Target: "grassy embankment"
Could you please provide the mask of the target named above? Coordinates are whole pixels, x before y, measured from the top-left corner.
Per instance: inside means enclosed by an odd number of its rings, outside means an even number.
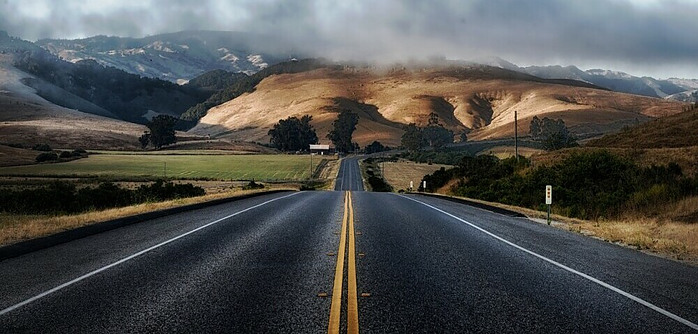
[[[185,151],[141,154],[134,152],[104,152],[92,155],[88,158],[64,163],[43,164],[0,168],[0,175],[6,176],[0,183],[0,188],[16,190],[37,188],[56,179],[76,183],[77,187],[93,186],[100,181],[118,180],[117,185],[134,188],[150,180],[163,177],[166,171],[168,179],[176,179],[178,183],[191,183],[206,189],[206,195],[154,203],[146,203],[125,207],[67,215],[63,214],[41,215],[0,213],[0,245],[8,244],[51,234],[95,223],[142,213],[208,201],[221,198],[234,197],[272,189],[298,190],[303,182],[310,174],[310,161],[308,155],[233,155],[216,152]],[[322,170],[314,171],[320,180],[325,180],[323,188],[327,188],[335,176],[338,164],[335,157],[323,157],[329,160]],[[253,180],[274,183],[265,183],[265,189],[243,190],[242,186],[248,182],[231,180]],[[321,160],[314,158],[314,168]]]

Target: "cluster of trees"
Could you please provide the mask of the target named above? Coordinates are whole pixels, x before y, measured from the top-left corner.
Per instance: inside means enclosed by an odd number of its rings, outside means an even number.
[[[304,115],[299,119],[296,117],[289,117],[285,120],[281,120],[276,124],[268,132],[272,146],[282,151],[303,151],[308,150],[310,144],[315,144],[319,141],[317,135],[313,127],[310,123],[313,117],[309,115]]]
[[[382,152],[390,150],[392,148],[383,145],[378,141],[373,141],[371,144],[367,145],[364,149],[364,153],[369,154]]]
[[[5,212],[21,214],[70,214],[103,209],[127,206],[147,202],[162,201],[186,197],[201,196],[205,194],[204,189],[190,184],[176,184],[169,182],[158,181],[149,185],[143,185],[133,190],[121,187],[109,182],[102,183],[95,187],[86,187],[78,189],[74,183],[58,181],[43,187],[35,189],[15,190],[4,191],[0,193],[0,212]]]
[[[566,216],[585,219],[608,218],[616,217],[627,211],[641,212],[648,214],[666,204],[698,193],[698,179],[684,176],[679,166],[674,163],[663,166],[640,167],[629,161],[605,151],[596,151],[584,153],[576,153],[555,165],[530,168],[530,162],[524,158],[520,158],[518,164],[515,158],[500,160],[493,156],[464,157],[455,169],[442,169],[424,178],[427,183],[427,190],[432,192],[454,179],[458,182],[450,189],[454,194],[468,197],[543,210],[544,206],[544,190],[546,185],[553,185],[555,211]]]
[[[445,128],[440,124],[438,115],[432,112],[429,116],[427,127],[418,127],[415,123],[411,123],[405,127],[405,132],[401,139],[401,145],[408,150],[413,151],[419,150],[425,147],[440,148],[448,144],[453,143],[454,136],[453,132]]]
[[[58,153],[53,151],[43,152],[38,154],[35,159],[38,163],[44,162],[57,161],[66,161],[73,160],[81,158],[86,158],[88,155],[86,151],[82,149],[77,149],[72,151],[62,151]]]
[[[175,127],[177,123],[177,119],[173,117],[165,115],[159,115],[152,118],[151,121],[146,124],[149,130],[145,131],[143,135],[139,139],[142,148],[145,149],[150,143],[155,149],[159,149],[164,146],[176,143]]]
[[[562,119],[553,120],[545,117],[541,120],[536,116],[534,116],[530,124],[530,134],[532,138],[537,141],[541,141],[544,149],[549,151],[556,150],[563,148],[578,146],[576,139],[569,131]]]
[[[289,117],[284,120],[279,120],[268,132],[272,146],[282,151],[303,151],[308,150],[310,144],[315,144],[319,141],[315,130],[311,124],[312,116],[308,115],[304,115],[300,119],[296,117]],[[352,136],[357,124],[359,118],[357,114],[346,111],[341,111],[337,118],[332,124],[332,129],[327,133],[327,138],[331,140],[337,151],[344,152],[349,152],[358,150],[358,144],[352,142]],[[373,147],[380,149],[385,149],[382,145],[376,142]]]

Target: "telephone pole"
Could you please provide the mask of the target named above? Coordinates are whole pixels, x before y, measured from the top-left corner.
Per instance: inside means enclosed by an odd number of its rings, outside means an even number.
[[[519,161],[518,146],[518,115],[516,109],[515,112],[515,116],[514,114],[515,122],[515,155],[517,164],[517,166]]]

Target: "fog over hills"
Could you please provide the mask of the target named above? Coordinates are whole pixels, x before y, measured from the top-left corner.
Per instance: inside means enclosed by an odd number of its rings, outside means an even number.
[[[274,45],[264,45],[265,36],[246,33],[215,31],[185,31],[138,38],[107,36],[98,36],[82,39],[70,40],[44,39],[37,41],[38,45],[67,61],[74,62],[86,59],[92,59],[105,66],[111,66],[134,74],[182,83],[206,72],[217,69],[252,74],[272,64],[287,60],[294,56],[292,52],[270,51],[278,48]]]
[[[180,84],[206,72],[217,69],[252,74],[270,65],[296,58],[304,57],[303,50],[296,51],[290,46],[278,46],[278,39],[250,33],[215,31],[184,31],[138,38],[97,36],[83,39],[69,40],[47,39],[38,40],[37,44],[52,53],[70,62],[75,62],[86,59],[92,59],[105,66],[111,66],[135,74],[176,82]],[[690,102],[696,102],[696,96],[691,94],[698,88],[698,79],[669,79],[661,80],[649,77],[640,77],[610,69],[596,69],[582,70],[575,66],[534,66],[522,67],[502,59],[494,57],[467,62],[494,66],[525,73],[547,79],[569,79],[583,81],[619,92]],[[325,55],[313,54],[320,57]]]

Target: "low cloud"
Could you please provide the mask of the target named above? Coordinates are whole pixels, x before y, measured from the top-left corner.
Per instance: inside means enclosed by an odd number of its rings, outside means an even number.
[[[100,34],[137,37],[161,33],[195,29],[245,31],[274,36],[267,43],[291,42],[300,50],[335,59],[371,60],[388,62],[439,56],[456,59],[474,59],[486,56],[498,56],[520,64],[572,64],[613,68],[658,76],[663,74],[698,77],[698,64],[694,61],[698,51],[698,20],[698,2],[682,0],[593,0],[579,1],[557,0],[381,1],[273,0],[244,1],[202,0],[194,2],[182,0],[100,1],[100,6],[85,6],[83,1],[36,1],[0,0],[0,28],[25,39],[86,37]]]

